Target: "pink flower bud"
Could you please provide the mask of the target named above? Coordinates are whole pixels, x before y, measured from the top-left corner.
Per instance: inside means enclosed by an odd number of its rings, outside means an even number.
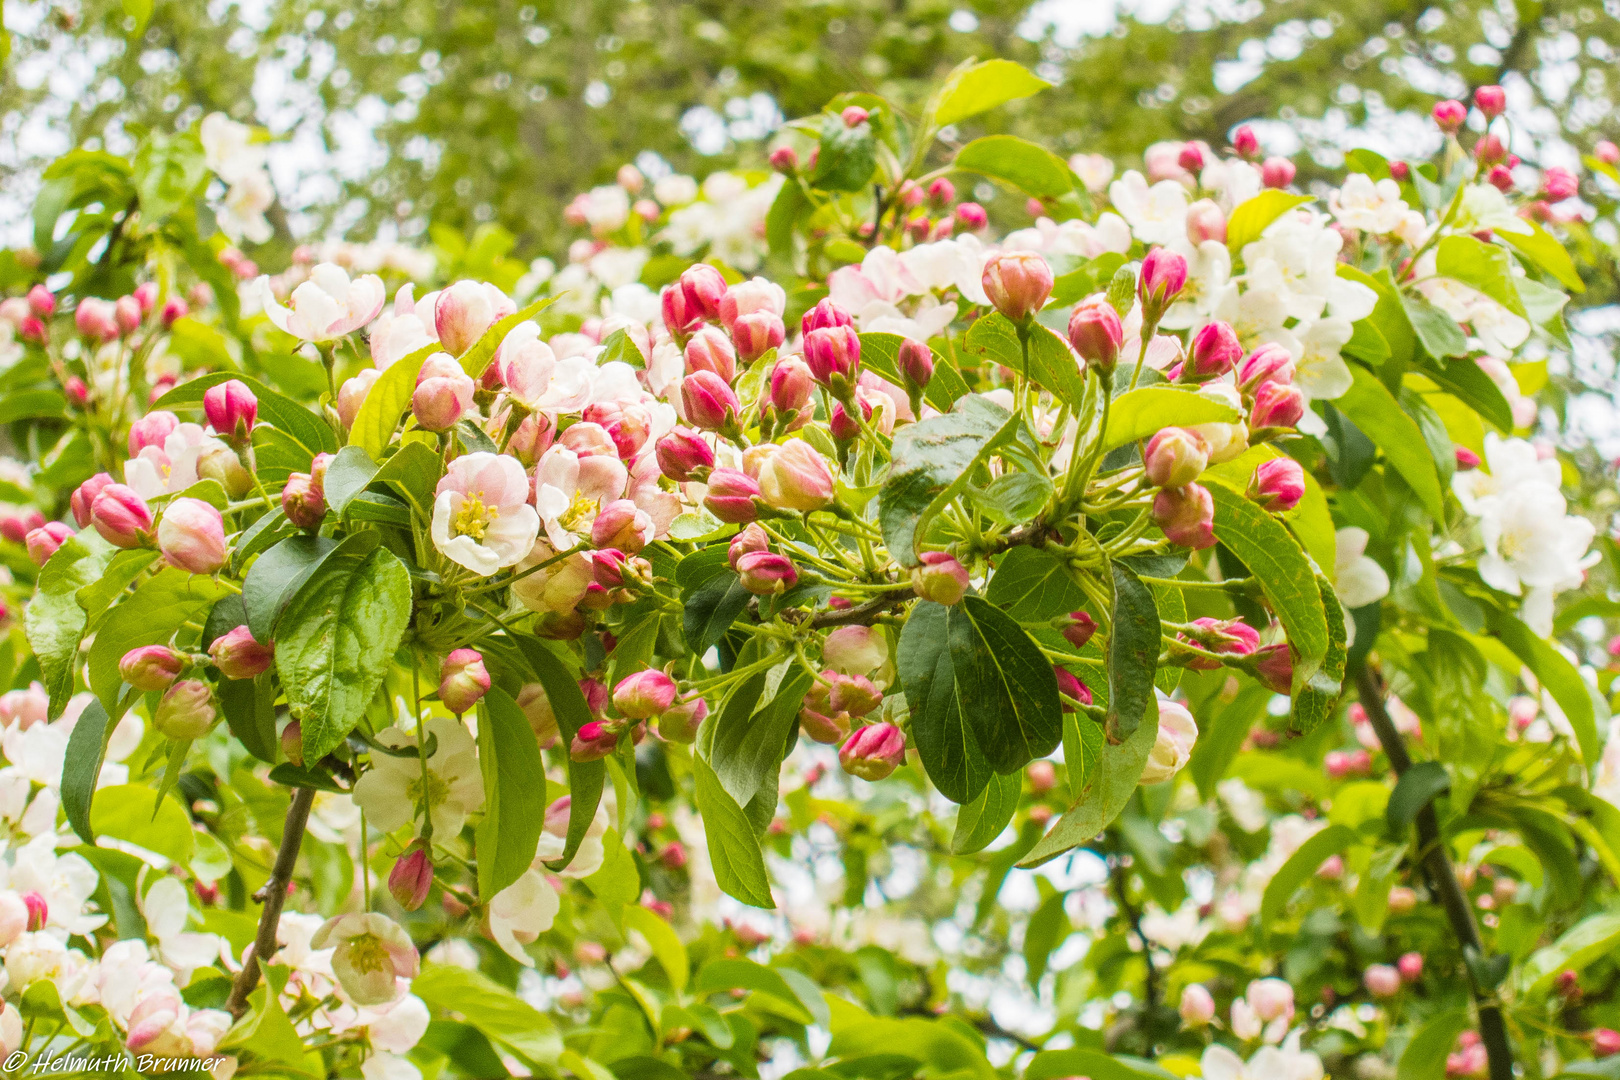
[[[208,651],[216,666],[225,678],[233,680],[251,679],[269,670],[274,660],[274,644],[259,644],[246,626],[238,626],[213,641],[209,647]]]
[[[420,908],[429,895],[434,878],[433,863],[425,845],[416,840],[395,863],[388,877],[388,888],[397,903],[406,911],[414,911]]]
[[[29,533],[44,526],[46,522],[43,514],[36,509],[28,508],[16,514],[0,516],[0,537],[16,543],[25,543]]]
[[[1250,429],[1273,428],[1290,428],[1297,424],[1305,410],[1305,399],[1302,391],[1293,385],[1273,381],[1262,383],[1254,392],[1254,403],[1249,420]]]
[[[1044,306],[1054,287],[1054,278],[1051,267],[1040,254],[1027,251],[998,253],[987,260],[982,273],[982,285],[993,306],[1005,317],[1015,322],[1021,322],[1032,316]]]
[[[1097,621],[1086,611],[1076,611],[1069,614],[1067,623],[1061,631],[1063,637],[1077,650],[1083,649],[1093,636],[1097,628]]]
[[[845,108],[840,115],[843,122],[847,128],[855,128],[869,120],[869,111],[857,105],[850,105]]]
[[[1223,375],[1232,370],[1243,356],[1243,350],[1232,327],[1224,321],[1214,321],[1205,325],[1195,335],[1179,381],[1189,383],[1206,381]]]
[[[1609,140],[1600,140],[1594,145],[1593,156],[1606,164],[1615,165],[1620,164],[1620,146]]]
[[[1200,628],[1197,634],[1177,634],[1179,640],[1190,641],[1206,651],[1235,656],[1249,656],[1259,648],[1259,636],[1255,630],[1240,620],[1220,620],[1209,617],[1194,619],[1192,625]],[[1194,670],[1208,671],[1218,669],[1221,665],[1217,660],[1192,655],[1186,662],[1186,666]]]
[[[140,327],[143,315],[141,306],[137,299],[129,294],[118,299],[113,306],[114,318],[118,328],[123,334],[132,333]]]
[[[1390,890],[1389,899],[1389,907],[1391,912],[1395,914],[1406,914],[1415,909],[1418,901],[1417,895],[1414,890],[1404,886],[1395,886]]]
[[[1551,201],[1556,202],[1573,197],[1578,191],[1578,178],[1568,170],[1555,166],[1545,169],[1542,178],[1542,193]]]
[[[21,320],[18,326],[18,336],[24,340],[43,344],[47,341],[48,335],[46,323],[36,316],[30,315]],[[80,403],[84,400],[80,398]]]
[[[1189,241],[1195,245],[1208,241],[1224,244],[1227,238],[1227,220],[1224,212],[1217,203],[1209,199],[1200,199],[1188,208],[1186,216],[1186,228]]]
[[[207,734],[217,718],[211,691],[206,683],[193,679],[175,682],[164,694],[153,716],[153,727],[164,737],[177,740],[195,739]]]
[[[412,400],[412,412],[422,429],[435,432],[446,430],[458,422],[472,404],[476,386],[457,361],[445,353],[435,353],[426,360],[420,370]]]
[[[1409,180],[1411,172],[1410,166],[1407,162],[1399,160],[1393,160],[1389,162],[1391,177],[1399,183],[1403,183]]]
[[[1195,483],[1179,488],[1165,488],[1156,495],[1152,505],[1151,517],[1172,543],[1195,549],[1202,549],[1213,545],[1215,541],[1213,529],[1213,501],[1208,491]]]
[[[677,426],[655,444],[655,456],[662,473],[671,479],[682,483],[699,478],[695,473],[712,469],[714,462],[714,454],[712,449],[699,433],[688,428]]]
[[[612,754],[618,745],[619,732],[604,721],[594,720],[581,726],[571,742],[570,749],[570,756],[573,761],[584,762],[599,760]]]
[[[1370,995],[1376,998],[1387,998],[1399,993],[1402,983],[1400,973],[1395,967],[1384,964],[1374,964],[1366,968],[1363,975],[1363,982]]]
[[[1182,169],[1195,174],[1201,171],[1205,164],[1204,152],[1197,142],[1186,142],[1180,149],[1178,155],[1178,163]]]
[[[655,722],[659,735],[668,741],[689,744],[695,740],[700,726],[708,712],[707,704],[701,696],[694,695],[676,703],[659,715]]]
[[[26,532],[24,539],[30,560],[37,566],[43,567],[60,546],[75,534],[65,523],[50,522]]]
[[[767,595],[778,594],[792,588],[797,584],[798,574],[795,566],[787,556],[767,551],[747,553],[738,559],[736,570],[742,583],[747,590],[757,595]]]
[[[115,307],[111,302],[96,297],[86,297],[80,301],[75,311],[75,324],[80,334],[89,339],[105,342],[113,341],[120,336]]]
[[[829,297],[821,300],[801,318],[801,336],[808,337],[814,330],[836,327],[852,327],[852,319],[849,313]]]
[[[1421,977],[1424,967],[1424,959],[1422,954],[1418,952],[1409,952],[1400,956],[1397,961],[1396,967],[1402,979],[1407,982],[1415,982]]]
[[[1153,485],[1168,488],[1179,488],[1191,483],[1202,473],[1208,463],[1208,446],[1197,432],[1184,428],[1169,427],[1160,430],[1148,442],[1144,452],[1145,475]]]
[[[57,302],[54,295],[44,284],[35,284],[27,294],[27,299],[31,312],[38,318],[42,320],[48,319],[55,313]]]
[[[1456,469],[1464,471],[1478,468],[1481,463],[1481,459],[1479,455],[1467,447],[1457,446],[1455,450]]]
[[[301,723],[295,719],[288,722],[282,731],[279,739],[282,756],[294,765],[301,768],[304,764],[304,758],[301,737]]]
[[[1179,254],[1162,247],[1156,247],[1149,251],[1143,260],[1138,283],[1138,294],[1145,310],[1161,313],[1184,288],[1188,272],[1186,260]]]
[[[154,411],[134,421],[131,426],[128,436],[129,456],[136,457],[146,446],[152,446],[162,450],[170,434],[174,432],[179,425],[178,417],[174,413],[165,411]]]
[[[49,908],[47,900],[40,892],[31,890],[22,894],[21,899],[27,913],[27,922],[26,927],[29,932],[38,932],[44,930],[49,921]]]
[[[852,325],[822,327],[811,331],[804,338],[804,359],[816,383],[832,388],[835,377],[841,380],[844,387],[853,386],[860,360],[860,339]]]
[[[74,519],[80,528],[88,527],[92,520],[92,509],[95,498],[107,487],[115,483],[113,479],[108,473],[99,473],[82,483],[71,496],[70,503]]]
[[[119,661],[119,672],[124,682],[139,691],[146,692],[166,690],[186,667],[186,657],[167,645],[151,645],[128,650]]]
[[[687,422],[704,430],[719,431],[735,423],[741,407],[735,392],[723,378],[711,371],[701,370],[686,376],[681,384],[682,411]]]
[[[1194,983],[1184,988],[1179,1004],[1179,1013],[1185,1025],[1191,1029],[1208,1025],[1214,1017],[1216,1007],[1212,996],[1204,986]],[[1239,131],[1248,131],[1246,127]]]
[[[787,357],[776,362],[771,372],[769,397],[771,404],[784,416],[805,408],[809,405],[815,381],[807,364],[797,357]]]
[[[475,345],[489,328],[500,319],[515,312],[515,304],[492,284],[463,279],[454,283],[440,292],[432,310],[439,344],[451,357],[460,357]]]
[[[239,444],[247,440],[256,422],[257,402],[255,395],[243,382],[233,379],[210,387],[204,394],[204,411],[209,424],[221,437]]]
[[[831,694],[837,675],[829,669],[821,674],[824,680],[815,682],[806,696],[799,717],[801,732],[813,741],[826,745],[839,744],[848,737],[852,721],[849,714],[834,709],[831,703]]]
[[[988,215],[984,208],[976,202],[963,202],[956,205],[953,211],[953,217],[956,225],[969,232],[976,232],[988,227]]]
[[[1088,706],[1092,704],[1093,697],[1087,685],[1067,669],[1054,665],[1053,670],[1060,693],[1064,697]],[[1063,700],[1062,711],[1066,713],[1075,712],[1075,707]]]
[[[791,146],[784,145],[778,147],[771,151],[768,160],[772,169],[785,175],[793,175],[799,167],[798,155]]]
[[[720,328],[706,325],[698,329],[687,342],[684,353],[688,374],[703,371],[711,372],[728,384],[734,379],[736,370],[736,351],[732,343]]]
[[[700,263],[690,267],[682,273],[677,284],[684,295],[688,310],[704,320],[717,320],[720,316],[720,304],[728,289],[727,283],[719,270],[710,265]]]
[[[143,316],[149,314],[154,310],[159,293],[159,285],[155,282],[148,281],[138,286],[131,294],[137,303]]]
[[[1237,154],[1246,159],[1258,156],[1261,150],[1258,139],[1252,128],[1247,125],[1241,125],[1233,134],[1232,145]]]
[[[846,773],[874,782],[886,778],[905,761],[905,737],[898,727],[887,722],[865,726],[853,733],[841,747],[839,753],[840,764]]]
[[[780,347],[785,339],[785,326],[780,315],[767,311],[758,311],[736,317],[730,329],[737,354],[745,361],[752,362],[770,350]]]
[[[1105,374],[1111,373],[1116,365],[1124,334],[1122,324],[1117,312],[1103,294],[1096,294],[1078,303],[1071,314],[1068,326],[1068,340],[1075,351],[1087,364]]]
[[[285,516],[297,527],[309,529],[318,528],[324,519],[326,511],[326,503],[323,489],[315,484],[310,474],[296,472],[290,474],[282,490],[281,503]]]
[[[632,674],[621,680],[613,690],[613,703],[620,715],[631,720],[645,720],[657,716],[672,707],[677,695],[677,685],[668,675],[658,669],[646,669]]]
[[[339,389],[336,404],[336,409],[340,419],[346,428],[352,427],[355,419],[371,389],[381,375],[381,371],[375,368],[364,368],[355,376],[345,381]]]
[[[1261,177],[1263,185],[1268,188],[1283,189],[1292,184],[1296,174],[1296,168],[1291,160],[1278,156],[1266,158],[1261,167]]]
[[[932,378],[934,370],[934,357],[932,351],[926,343],[913,338],[903,338],[897,352],[896,365],[908,389],[914,387],[919,390],[926,388]]]
[[[653,539],[656,529],[650,515],[629,499],[618,499],[610,502],[599,511],[591,529],[592,545],[602,548],[615,548],[630,555],[642,550]]]
[[[760,495],[766,504],[776,509],[809,512],[830,506],[834,496],[834,479],[827,460],[810,444],[799,438],[791,438],[761,463],[758,478]]]
[[[956,190],[952,182],[943,177],[938,177],[927,186],[927,197],[936,207],[949,207],[956,199]]]
[[[840,674],[853,675],[870,673],[887,662],[889,655],[888,646],[880,631],[869,627],[856,625],[836,628],[823,641],[822,660],[832,670]]]
[[[1284,457],[1263,461],[1255,470],[1248,489],[1248,496],[1264,509],[1277,513],[1288,512],[1297,506],[1305,491],[1304,471],[1297,461]]]
[[[1597,1028],[1592,1030],[1592,1043],[1594,1056],[1598,1058],[1606,1058],[1620,1053],[1620,1031],[1607,1028]]]
[[[1474,93],[1474,102],[1489,122],[1505,110],[1506,103],[1505,90],[1499,85],[1488,85],[1477,88]]]
[[[1432,118],[1442,131],[1448,134],[1454,134],[1460,131],[1466,120],[1467,114],[1467,107],[1457,100],[1444,100],[1435,104],[1432,110]]]
[[[180,297],[171,297],[165,303],[160,314],[160,322],[164,329],[170,329],[178,320],[189,316],[189,307],[184,299]]]
[[[860,426],[845,408],[842,403],[834,402],[828,422],[829,431],[836,440],[847,441],[857,438],[861,432]],[[859,402],[863,419],[870,422],[873,412],[870,402],[862,398]]]
[[[1295,363],[1286,347],[1273,343],[1267,343],[1260,346],[1239,364],[1236,378],[1238,389],[1244,393],[1253,394],[1262,383],[1273,382],[1291,385],[1295,371]]]
[[[1264,686],[1276,693],[1284,694],[1291,693],[1293,665],[1290,647],[1284,642],[1263,647],[1257,652],[1255,672],[1257,680]]]
[[[782,287],[760,276],[731,286],[719,301],[719,319],[728,332],[733,331],[738,319],[751,314],[768,313],[780,317],[785,313],[786,295]]]
[[[1493,133],[1487,133],[1479,139],[1474,148],[1474,153],[1477,161],[1484,166],[1491,166],[1503,162],[1507,155],[1507,149],[1500,137]],[[1511,182],[1511,172],[1507,177]]]
[[[213,574],[224,564],[226,551],[222,513],[209,503],[193,498],[179,498],[172,501],[162,514],[156,533],[159,548],[168,563],[175,568],[198,574]]]
[[[881,705],[883,694],[863,675],[844,675],[834,673],[831,678],[832,687],[829,697],[829,705],[835,712],[847,714],[852,717],[863,717]]]
[[[442,703],[458,716],[470,711],[490,689],[491,681],[480,652],[469,648],[461,648],[451,652],[441,664],[439,696]]]
[[[1515,188],[1515,182],[1512,172],[1507,166],[1498,164],[1492,167],[1487,174],[1486,180],[1492,186],[1505,193],[1511,193]]]
[[[708,491],[704,499],[704,506],[720,521],[732,524],[743,524],[757,519],[758,511],[754,501],[760,494],[759,484],[745,473],[735,469],[717,468],[712,470],[707,481]]]
[[[966,592],[969,585],[969,576],[965,567],[951,554],[941,551],[932,551],[921,554],[920,564],[912,570],[912,584],[917,595],[926,600],[948,606],[957,604]]]
[[[130,487],[119,484],[106,484],[95,497],[91,509],[91,523],[103,538],[119,548],[135,548],[149,545],[152,538],[152,515],[143,498]]]
[[[739,559],[749,553],[769,550],[768,536],[757,523],[751,523],[731,540],[728,546],[728,562],[735,571]]]

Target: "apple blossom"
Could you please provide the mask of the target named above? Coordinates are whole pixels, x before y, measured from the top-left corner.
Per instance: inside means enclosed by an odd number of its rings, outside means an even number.
[[[169,566],[197,574],[213,574],[223,566],[226,553],[223,520],[220,511],[210,504],[196,498],[182,497],[169,502],[159,521],[156,534],[158,546]]]
[[[860,728],[845,741],[839,751],[839,763],[846,772],[866,780],[874,782],[885,778],[905,761],[905,736],[894,724],[880,723]]]
[[[453,562],[484,578],[523,559],[533,547],[541,524],[536,509],[528,504],[529,484],[520,464],[512,457],[477,451],[454,459],[435,489],[431,534],[435,547]]]
[[[266,314],[278,329],[304,340],[320,343],[342,337],[364,326],[377,317],[386,299],[383,283],[376,275],[364,275],[352,280],[342,268],[332,263],[322,263],[311,268],[308,279],[295,287],[290,297],[290,306],[282,306],[271,290],[268,277],[259,277],[257,286]]]
[[[397,980],[415,978],[419,968],[419,956],[407,933],[397,924],[383,915],[368,912],[335,916],[322,925],[309,942],[312,948],[334,947],[331,962],[332,969],[347,995],[356,1005],[376,1005],[391,1002],[401,996]]]

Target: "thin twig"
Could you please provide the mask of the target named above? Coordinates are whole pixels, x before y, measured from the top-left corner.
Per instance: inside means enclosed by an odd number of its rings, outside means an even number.
[[[260,958],[273,956],[277,948],[277,931],[315,793],[312,788],[296,788],[294,792],[287,816],[279,849],[269,879],[255,895],[263,904],[256,937],[233,984],[227,1003],[227,1009],[238,1019],[247,1010],[247,997],[258,983],[261,973]]]

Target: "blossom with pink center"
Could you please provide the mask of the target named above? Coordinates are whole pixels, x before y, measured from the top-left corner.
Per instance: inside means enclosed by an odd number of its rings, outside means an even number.
[[[434,544],[446,557],[484,577],[501,568],[515,564],[530,552],[538,535],[539,519],[535,509],[528,505],[528,480],[516,458],[479,451],[453,460],[437,487],[431,530]]]
[[[309,278],[294,289],[290,298],[290,306],[284,306],[273,296],[267,276],[259,277],[257,285],[263,300],[265,313],[273,324],[285,332],[307,341],[322,342],[342,337],[366,325],[378,316],[386,300],[386,291],[381,279],[375,275],[365,275],[351,280],[342,268],[332,263],[321,263],[311,269]]]

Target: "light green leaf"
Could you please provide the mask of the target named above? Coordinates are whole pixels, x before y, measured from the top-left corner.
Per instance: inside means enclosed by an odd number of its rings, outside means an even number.
[[[1081,407],[1086,391],[1086,377],[1078,359],[1064,339],[1041,323],[1032,323],[1028,329],[1029,343],[1028,376],[1035,383],[1075,410]],[[968,356],[980,357],[1018,372],[1024,371],[1024,356],[1016,325],[997,311],[980,318],[970,326],[964,338],[963,350]]]
[[[905,386],[904,379],[897,366],[898,349],[905,338],[896,334],[873,332],[859,335],[861,344],[861,365],[898,386]],[[935,351],[933,375],[924,391],[924,400],[942,412],[949,412],[955,401],[967,394],[969,389],[951,359]]]
[[[1418,762],[1402,774],[1389,798],[1385,813],[1390,834],[1398,839],[1402,839],[1423,808],[1429,805],[1433,799],[1450,788],[1451,780],[1444,766],[1436,761]]]
[[[704,823],[707,846],[717,882],[725,892],[748,905],[764,908],[774,908],[762,854],[749,818],[720,783],[713,770],[700,755],[693,755],[697,807]]]
[[[1158,734],[1157,711],[1150,711],[1129,739],[1118,745],[1104,745],[1096,768],[1089,773],[1085,790],[1056,823],[1016,865],[1026,868],[1037,866],[1098,836],[1117,818],[1135,791]]]
[[[1109,410],[1108,425],[1103,441],[1104,449],[1109,450],[1150,437],[1162,428],[1169,426],[1189,426],[1207,423],[1231,423],[1242,419],[1241,414],[1225,402],[1188,390],[1167,386],[1152,386],[1129,391],[1113,400]]]
[[[1461,328],[1451,316],[1421,296],[1404,293],[1401,298],[1402,309],[1417,340],[1427,354],[1442,363],[1449,357],[1462,356],[1467,350],[1467,339]]]
[[[1277,189],[1268,189],[1236,206],[1227,223],[1227,246],[1234,255],[1241,256],[1245,246],[1261,238],[1266,228],[1284,213],[1312,200],[1312,196],[1293,194]]]
[[[1264,891],[1260,912],[1262,928],[1268,932],[1284,911],[1294,893],[1330,856],[1344,852],[1357,838],[1356,831],[1344,825],[1330,825],[1304,842],[1274,875]]]
[[[1612,955],[1620,946],[1620,914],[1603,913],[1588,916],[1567,931],[1554,943],[1535,952],[1526,963],[1519,976],[1520,985],[1530,994],[1545,991],[1562,970],[1578,971],[1599,958]]]
[[[1334,404],[1382,450],[1387,460],[1419,497],[1431,517],[1437,521],[1444,521],[1444,501],[1439,479],[1421,428],[1402,408],[1375,375],[1358,364],[1352,364],[1353,385]]]
[[[692,992],[698,996],[739,989],[769,995],[783,1012],[806,1024],[812,1023],[814,1018],[781,972],[753,961],[742,959],[720,958],[708,962],[700,969],[692,986]]]
[[[689,975],[689,962],[685,946],[671,925],[649,909],[633,904],[624,908],[623,917],[626,928],[641,933],[646,940],[654,956],[660,963],[677,994],[684,991]]]
[[[999,836],[1010,822],[1016,810],[1022,790],[1022,780],[1019,774],[1001,775],[996,773],[989,781],[979,795],[958,810],[951,845],[952,854],[963,855],[980,851]]]
[[[328,465],[324,480],[323,489],[328,508],[341,519],[349,503],[365,489],[379,468],[372,458],[362,447],[350,445],[341,448]]]
[[[1065,162],[1050,151],[1034,143],[1009,135],[991,135],[974,140],[962,148],[955,160],[955,167],[999,181],[1038,198],[1057,198],[1074,190],[1073,175]]]
[[[492,897],[518,879],[528,869],[534,858],[548,803],[547,784],[534,730],[511,697],[498,686],[492,686],[481,700],[477,741],[485,793],[484,816],[476,831],[479,897]]]
[[[521,309],[496,321],[484,333],[458,360],[465,372],[475,380],[480,379],[501,343],[510,332],[520,324],[533,318],[556,301],[558,297],[543,297],[532,302]]]
[[[1408,1044],[1397,1065],[1396,1080],[1428,1080],[1445,1075],[1446,1058],[1452,1051],[1458,1036],[1472,1024],[1469,1009],[1455,1008],[1441,1013],[1428,1020]]]
[[[1569,721],[1588,771],[1596,767],[1603,750],[1599,720],[1608,721],[1607,715],[1599,717],[1593,695],[1576,667],[1564,656],[1513,615],[1492,607],[1487,612],[1487,626],[1534,674],[1543,687],[1551,693]]]
[[[1585,291],[1584,283],[1568,253],[1560,242],[1534,222],[1522,221],[1529,230],[1523,233],[1502,230],[1496,234],[1572,291],[1578,293]]]
[[[600,868],[583,879],[592,893],[610,913],[617,915],[623,906],[636,904],[642,892],[641,879],[634,859],[625,848],[623,840],[616,829],[608,828],[602,838],[604,859]]]
[[[1528,317],[1514,282],[1512,258],[1504,248],[1483,242],[1472,236],[1452,235],[1441,238],[1437,248],[1436,270],[1440,275],[1469,285],[1521,317]]]
[[[939,92],[931,121],[936,127],[944,127],[1011,101],[1028,97],[1052,85],[1012,60],[994,59],[962,68],[954,72]]]
[[[449,965],[426,963],[412,984],[411,991],[432,1009],[461,1014],[469,1024],[494,1042],[514,1052],[533,1065],[556,1065],[564,1047],[552,1020],[509,990],[476,971]]]
[[[154,806],[154,790],[144,784],[135,783],[103,788],[98,791],[89,815],[92,834],[124,840],[182,866],[189,861],[193,848],[193,834],[189,816],[178,800],[164,797]]]
[[[371,460],[380,460],[404,414],[409,408],[421,367],[428,357],[441,350],[437,342],[418,349],[394,362],[380,374],[367,393],[349,429],[348,444],[363,450]]]

